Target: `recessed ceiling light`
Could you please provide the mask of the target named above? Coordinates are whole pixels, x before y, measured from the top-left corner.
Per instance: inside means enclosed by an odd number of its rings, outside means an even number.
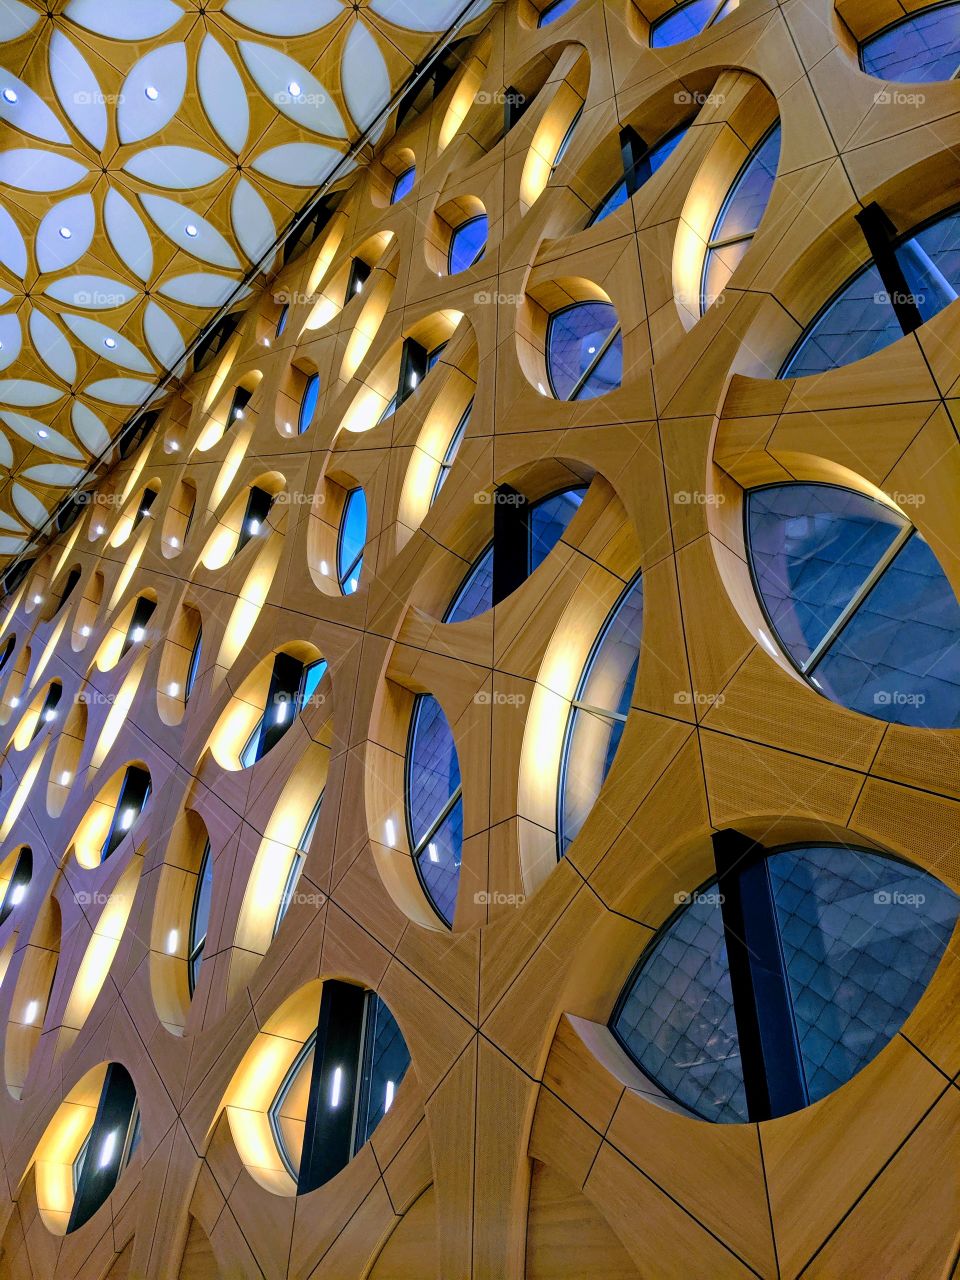
[[[291,81],[288,85],[288,91],[291,96],[295,97],[299,97],[302,91],[299,83],[295,81]]]
[[[18,96],[15,90],[10,87],[5,87],[2,92],[2,96],[5,101],[10,104],[15,104],[18,100]]]
[[[117,342],[115,338],[111,337],[107,337],[103,339],[104,343],[104,346],[109,349],[115,349],[117,346]]]
[[[59,229],[59,234],[62,238],[66,239],[70,239],[72,236],[72,232],[69,227],[65,226],[61,226]]]
[[[185,231],[188,236],[192,238],[198,236],[198,229],[196,225],[188,222],[185,227]]]
[[[159,98],[159,90],[153,85],[149,85],[145,87],[144,92],[148,100],[155,101]]]
[[[41,429],[38,429],[37,434],[39,438],[43,439],[47,438],[49,433],[45,430]]]

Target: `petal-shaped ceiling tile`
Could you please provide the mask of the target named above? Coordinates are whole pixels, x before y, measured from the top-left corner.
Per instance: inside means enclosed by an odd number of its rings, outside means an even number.
[[[20,352],[22,344],[22,333],[20,323],[16,314],[0,315],[0,370],[5,369],[16,359]]]
[[[142,280],[148,280],[153,270],[153,249],[149,234],[141,218],[129,201],[112,188],[107,193],[104,205],[104,219],[108,236],[117,256]]]
[[[288,143],[270,149],[252,160],[251,167],[266,176],[294,186],[311,187],[319,185],[331,172],[342,157],[340,152],[325,146],[309,143]]]
[[[264,4],[262,0],[228,0],[223,11],[236,21],[263,34],[283,37],[304,35],[319,29],[343,15],[344,8],[340,0],[286,0],[281,4]]]
[[[238,154],[245,148],[249,129],[249,107],[245,85],[234,63],[218,42],[209,33],[202,43],[198,59],[196,75],[201,102],[216,132],[231,150]]]
[[[280,112],[302,127],[315,132],[338,138],[347,137],[345,125],[339,111],[327,90],[307,69],[278,49],[255,42],[239,41],[238,47],[247,69],[262,92]]]
[[[131,342],[116,331],[92,318],[65,313],[60,317],[74,335],[87,347],[96,354],[124,368],[141,373],[152,374],[156,371],[143,353]]]
[[[230,269],[240,269],[241,262],[228,242],[218,230],[204,218],[169,198],[148,194],[140,194],[140,200],[149,215],[166,236],[180,247],[194,256],[214,265]]]
[[[0,6],[0,42],[8,42],[16,39],[31,29],[41,15],[37,12],[29,8],[19,0],[5,0]]]
[[[11,469],[13,465],[13,455],[12,448],[6,436],[0,433],[0,466]],[[0,512],[0,528],[20,530],[21,526],[8,513]]]
[[[382,54],[374,38],[364,24],[358,20],[348,36],[341,63],[341,85],[353,119],[359,128],[366,128],[389,101],[392,91],[389,73]]]
[[[0,554],[7,555],[15,555],[24,549],[27,544],[26,539],[22,538],[17,539],[9,537],[0,537]]]
[[[231,205],[231,215],[234,232],[244,252],[251,262],[257,262],[276,240],[276,229],[267,205],[258,192],[245,178],[241,178],[234,189]]]
[[[233,294],[238,282],[231,278],[212,273],[195,272],[181,275],[162,282],[158,287],[159,293],[173,300],[204,308],[219,307]]]
[[[12,299],[13,295],[6,290],[0,289],[0,306],[4,306]]]
[[[15,148],[0,152],[0,186],[5,184],[23,190],[38,192],[47,192],[63,190],[75,185],[88,174],[87,168],[73,159],[47,151],[27,148]]]
[[[66,487],[75,485],[82,479],[85,473],[84,469],[80,467],[72,467],[57,463],[35,465],[22,472],[23,478],[39,484],[48,485],[55,487]]]
[[[187,61],[186,48],[183,43],[174,43],[154,49],[135,64],[123,83],[117,109],[117,125],[120,143],[127,144],[142,141],[162,129],[176,113],[183,99],[187,83]]]
[[[39,499],[22,485],[15,482],[12,487],[12,492],[14,504],[20,514],[31,527],[38,528],[46,522],[49,513]]]
[[[123,167],[125,172],[144,181],[163,188],[182,190],[205,186],[218,178],[226,171],[227,167],[223,162],[208,153],[193,148],[178,146],[159,146],[146,149],[130,158]]]
[[[369,9],[393,24],[415,31],[438,32],[445,30],[464,8],[462,0],[416,0],[415,4],[408,0],[371,0]],[[472,19],[489,8],[490,0],[478,0],[469,12]]]
[[[35,91],[8,70],[0,67],[0,120],[13,125],[21,131],[50,142],[62,145],[69,144],[70,138],[57,117]]]
[[[9,380],[0,380],[0,404],[5,404],[23,407],[35,407],[50,404],[61,398],[65,392],[46,383],[22,379],[11,379]]]
[[[113,378],[96,381],[85,388],[85,393],[96,399],[112,404],[131,406],[141,404],[153,390],[154,384],[135,379],[121,378]]]
[[[95,149],[103,150],[106,140],[108,123],[105,97],[89,64],[76,47],[62,32],[53,29],[49,49],[49,65],[52,82],[62,109],[76,128]]]
[[[74,264],[89,249],[95,231],[96,215],[92,197],[86,193],[68,198],[55,206],[45,215],[38,228],[35,245],[38,267],[42,273],[62,270]]]
[[[80,462],[84,460],[83,455],[72,442],[48,425],[20,414],[7,411],[0,411],[0,420],[20,437],[32,444],[45,449],[55,456]]]
[[[0,529],[22,533],[23,529],[21,522],[14,518],[10,513],[0,510]],[[0,465],[12,468],[12,450],[6,438],[0,432]]]
[[[183,10],[171,0],[136,0],[135,4],[127,0],[70,0],[63,15],[81,26],[98,34],[118,40],[141,41],[161,35],[183,17]]]
[[[15,221],[4,206],[0,203],[0,262],[21,279],[25,276],[27,264],[27,253],[25,243]]]
[[[45,290],[46,294],[58,301],[80,307],[98,310],[121,306],[133,299],[138,291],[122,282],[98,276],[77,274],[50,283]]]
[[[42,360],[56,375],[71,385],[75,382],[77,369],[75,356],[71,346],[63,333],[48,317],[35,308],[31,313],[29,323],[31,338],[35,349]]]
[[[94,456],[99,455],[109,447],[110,441],[109,434],[100,419],[85,405],[75,400],[71,412],[71,422],[78,438],[87,450]]]
[[[158,362],[166,369],[172,368],[184,353],[185,345],[179,330],[174,322],[160,306],[150,300],[147,305],[144,315],[144,333],[151,349]]]

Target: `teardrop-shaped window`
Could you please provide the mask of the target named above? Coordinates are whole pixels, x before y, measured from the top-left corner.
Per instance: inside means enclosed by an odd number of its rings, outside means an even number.
[[[417,872],[430,903],[445,924],[452,927],[460,874],[463,834],[462,791],[460,768],[452,731],[440,705],[432,695],[419,695],[414,706],[407,756],[406,807],[409,845]]]
[[[734,851],[732,869],[686,898],[644,953],[614,1012],[610,1028],[628,1054],[667,1094],[706,1120],[741,1123],[789,1113],[829,1095],[871,1061],[900,1029],[928,986],[957,923],[960,899],[940,881],[910,863],[855,847],[811,845],[766,851],[747,843]]]
[[[747,542],[757,591],[771,625],[785,652],[817,691],[846,707],[887,721],[928,728],[960,728],[960,606],[929,544],[902,513],[864,494],[833,485],[793,483],[751,490],[746,505]]]

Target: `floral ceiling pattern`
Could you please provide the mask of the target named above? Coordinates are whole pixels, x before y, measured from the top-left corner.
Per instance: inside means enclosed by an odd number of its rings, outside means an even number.
[[[0,563],[17,554],[168,370],[176,367],[190,342],[271,248],[292,217],[333,172],[440,37],[464,12],[463,0],[52,0],[0,0]],[[477,0],[471,18],[491,3]]]

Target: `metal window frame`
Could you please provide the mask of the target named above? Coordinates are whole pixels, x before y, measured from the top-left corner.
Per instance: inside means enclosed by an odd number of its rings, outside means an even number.
[[[419,864],[420,857],[457,803],[463,797],[462,776],[455,740],[453,746],[461,781],[445,802],[420,841],[415,838],[412,826],[412,774],[416,734],[426,698],[435,700],[446,720],[442,707],[433,694],[421,693],[416,695],[407,736],[404,767],[404,804],[406,835],[413,865],[427,901],[446,929],[452,929],[452,924],[442,915],[427,885]],[[450,726],[451,738],[453,732]]]
[[[434,504],[441,490],[452,467],[465,435],[474,403],[474,397],[471,397],[453,433],[442,458],[430,500],[429,507]]]
[[[208,838],[201,856],[191,910],[188,934],[187,965],[188,990],[191,1000],[195,992],[197,979],[202,961],[205,947],[209,921],[204,922],[203,937],[197,938],[198,909],[207,867],[212,866],[210,842]]]
[[[547,382],[553,398],[561,402],[573,402],[578,398],[602,359],[621,332],[621,324],[615,308],[612,303],[606,303],[614,310],[615,324],[597,350],[586,370],[579,377],[568,396],[564,397],[559,394],[556,388],[552,372],[551,350],[552,334],[555,323],[560,317],[577,308],[592,305],[600,299],[586,299],[571,303],[553,312],[549,316],[545,338],[545,361]]]
[[[351,504],[357,494],[362,494],[366,504],[366,496],[362,486],[356,485],[347,492],[341,516],[338,534],[336,553],[337,559],[337,578],[340,591],[342,595],[347,596],[355,593],[345,591],[345,586],[349,581],[354,571],[362,562],[366,547],[366,534],[369,528],[369,518],[364,539],[359,551],[345,570],[343,566],[343,546],[346,529],[347,519]],[[358,575],[358,590],[359,588],[359,573]]]

